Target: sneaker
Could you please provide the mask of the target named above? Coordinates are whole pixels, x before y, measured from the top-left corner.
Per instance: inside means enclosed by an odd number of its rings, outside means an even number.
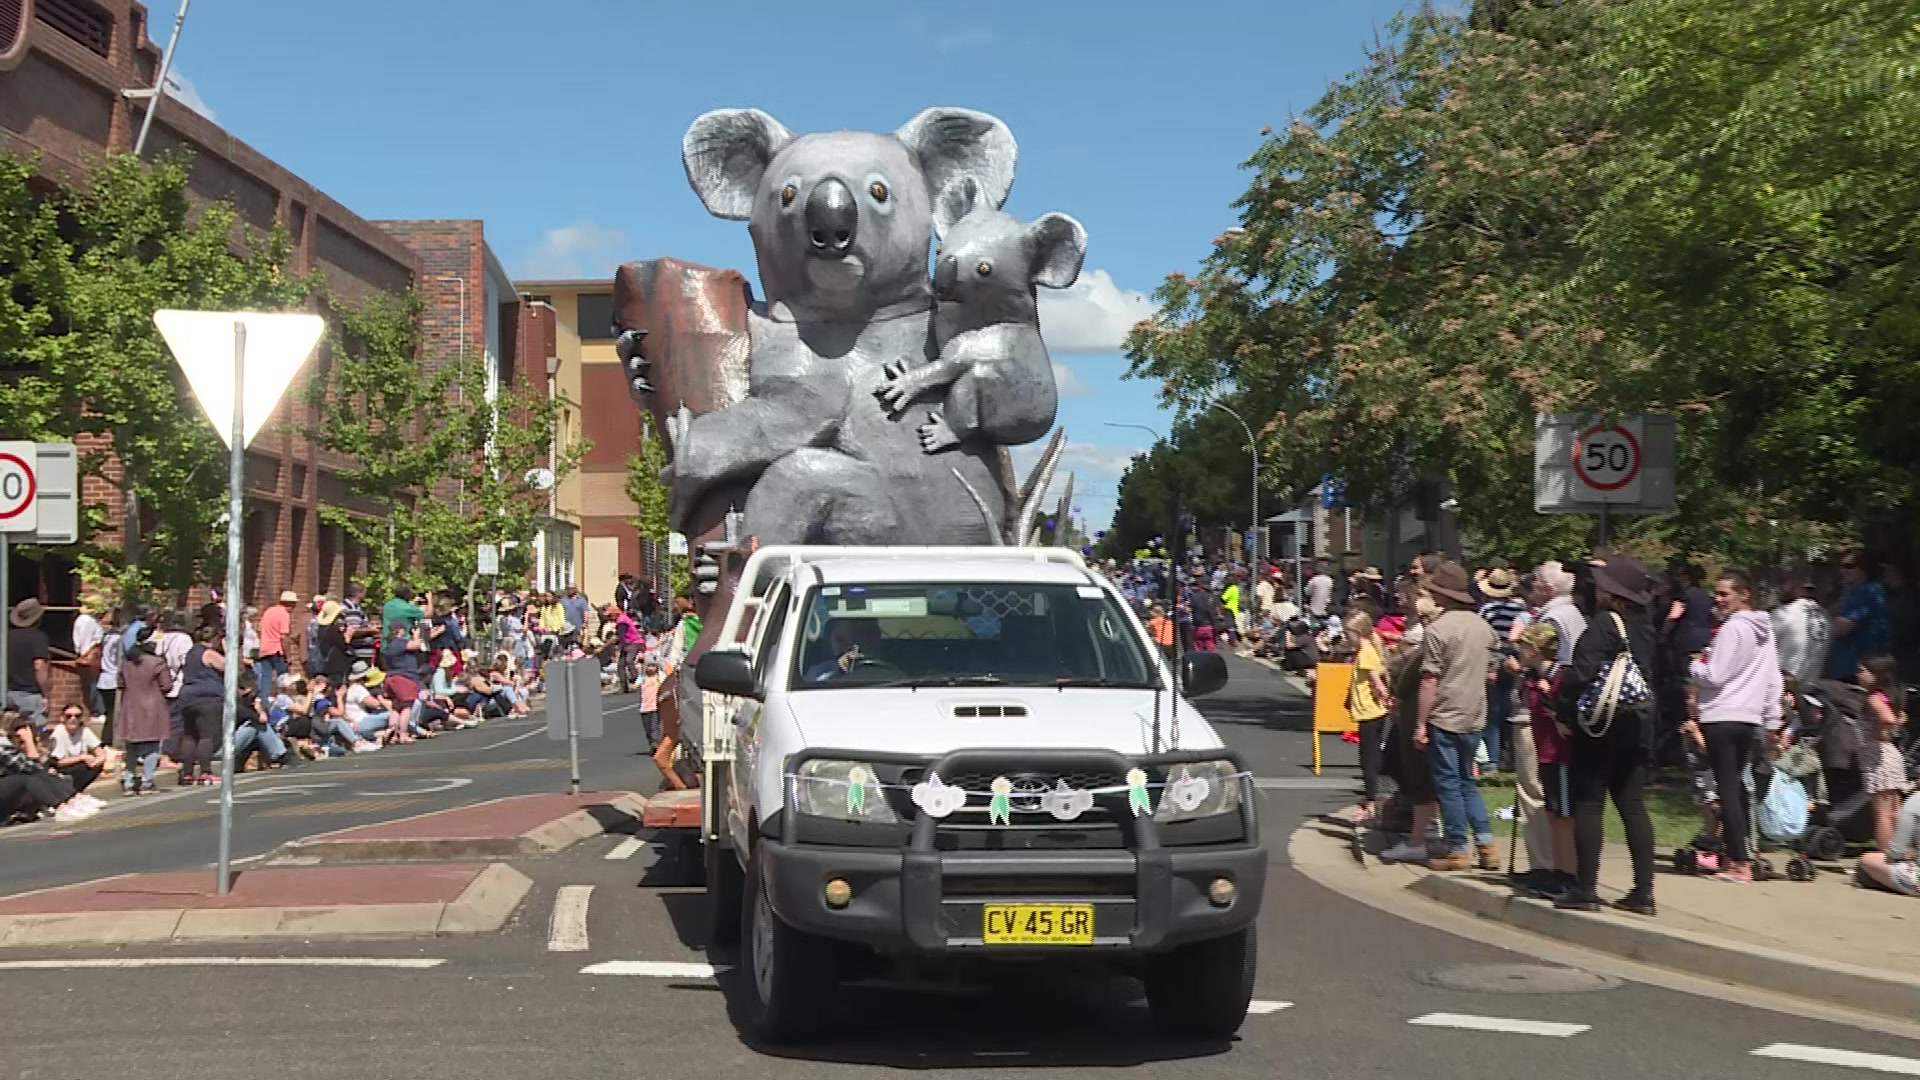
[[[1425,864],[1429,862],[1429,855],[1424,845],[1418,846],[1406,842],[1402,842],[1380,852],[1378,856],[1383,862]]]
[[[358,753],[373,752],[382,749],[382,743],[371,741],[365,741],[355,745],[354,752]]]
[[[72,823],[86,820],[99,811],[81,806],[75,806],[70,802],[53,811],[53,818],[56,822],[65,823]]]
[[[1594,912],[1602,911],[1603,903],[1597,895],[1582,892],[1577,886],[1560,895],[1553,901],[1555,909]]]
[[[75,800],[80,802],[85,806],[95,810],[103,809],[106,804],[102,801],[90,795],[82,793],[75,796]]]
[[[1625,896],[1615,901],[1612,906],[1617,909],[1631,913],[1649,917],[1654,917],[1657,913],[1656,905],[1651,895],[1646,895],[1630,892]]]

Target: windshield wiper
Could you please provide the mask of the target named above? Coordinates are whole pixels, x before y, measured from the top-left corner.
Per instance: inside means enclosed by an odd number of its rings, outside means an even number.
[[[1005,685],[1006,680],[1000,676],[989,674],[982,675],[959,675],[917,676],[886,682],[859,684],[875,688],[913,688],[938,686],[991,685]]]

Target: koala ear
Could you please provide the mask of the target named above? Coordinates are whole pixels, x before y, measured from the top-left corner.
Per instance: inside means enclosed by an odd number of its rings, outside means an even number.
[[[972,176],[964,176],[942,188],[933,210],[933,225],[935,236],[944,238],[955,223],[974,211],[983,200],[978,182]]]
[[[683,163],[690,183],[712,215],[730,220],[745,220],[751,217],[754,200],[767,167],[777,152],[795,137],[771,115],[756,109],[730,109],[708,112],[695,120],[683,138]]]
[[[959,177],[972,177],[979,184],[980,204],[996,210],[1004,204],[1013,181],[1018,149],[1009,128],[999,119],[978,111],[955,108],[936,108],[923,111],[895,132],[895,136],[917,157],[930,193],[939,193]]]
[[[1087,230],[1076,220],[1061,213],[1049,213],[1029,224],[1027,233],[1033,254],[1033,282],[1038,285],[1058,289],[1066,288],[1074,284],[1083,266],[1087,242]]]

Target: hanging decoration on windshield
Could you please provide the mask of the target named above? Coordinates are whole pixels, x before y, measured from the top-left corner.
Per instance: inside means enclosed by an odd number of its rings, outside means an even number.
[[[1004,776],[996,776],[990,783],[991,798],[988,806],[990,824],[1006,824],[1010,822],[1011,808],[1012,781]]]
[[[1193,776],[1186,767],[1182,766],[1177,777],[1166,785],[1162,799],[1183,812],[1191,812],[1199,807],[1209,795],[1211,785],[1206,778]]]
[[[1151,813],[1151,805],[1147,791],[1147,775],[1142,769],[1134,768],[1127,773],[1126,779],[1129,808],[1136,817],[1145,816]]]
[[[934,773],[929,773],[925,780],[913,785],[910,796],[913,804],[926,814],[937,819],[945,818],[963,807],[967,801],[967,794],[963,789],[947,785]]]
[[[1055,787],[1041,797],[1042,808],[1057,820],[1072,821],[1093,807],[1092,792],[1068,787],[1064,780],[1057,780]]]
[[[847,778],[846,805],[850,814],[863,815],[870,786],[874,784],[874,779],[865,768],[857,766],[848,771]]]

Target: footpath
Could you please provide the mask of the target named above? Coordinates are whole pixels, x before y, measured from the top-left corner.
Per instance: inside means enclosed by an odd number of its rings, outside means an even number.
[[[228,894],[217,894],[212,870],[122,875],[0,898],[0,948],[290,938],[301,940],[494,932],[505,928],[531,888],[531,880],[502,860],[551,854],[594,835],[639,831],[645,804],[638,794],[622,791],[564,795],[542,794],[514,797],[304,838],[284,846],[261,863],[236,871]]]
[[[1545,901],[1516,897],[1501,873],[1435,873],[1417,865],[1381,863],[1375,856],[1381,840],[1364,834],[1357,859],[1353,832],[1343,820],[1325,819],[1305,823],[1292,836],[1289,854],[1297,869],[1328,888],[1395,911],[1435,905],[1555,941],[1700,978],[1908,1022],[1920,1017],[1920,900],[1852,886],[1850,870],[1821,869],[1809,883],[1783,880],[1738,885],[1674,872],[1663,860],[1655,884],[1658,917],[1648,918],[1610,909],[1597,913],[1558,910]],[[1601,894],[1609,900],[1622,895],[1632,880],[1626,853],[1610,845],[1601,870]]]

